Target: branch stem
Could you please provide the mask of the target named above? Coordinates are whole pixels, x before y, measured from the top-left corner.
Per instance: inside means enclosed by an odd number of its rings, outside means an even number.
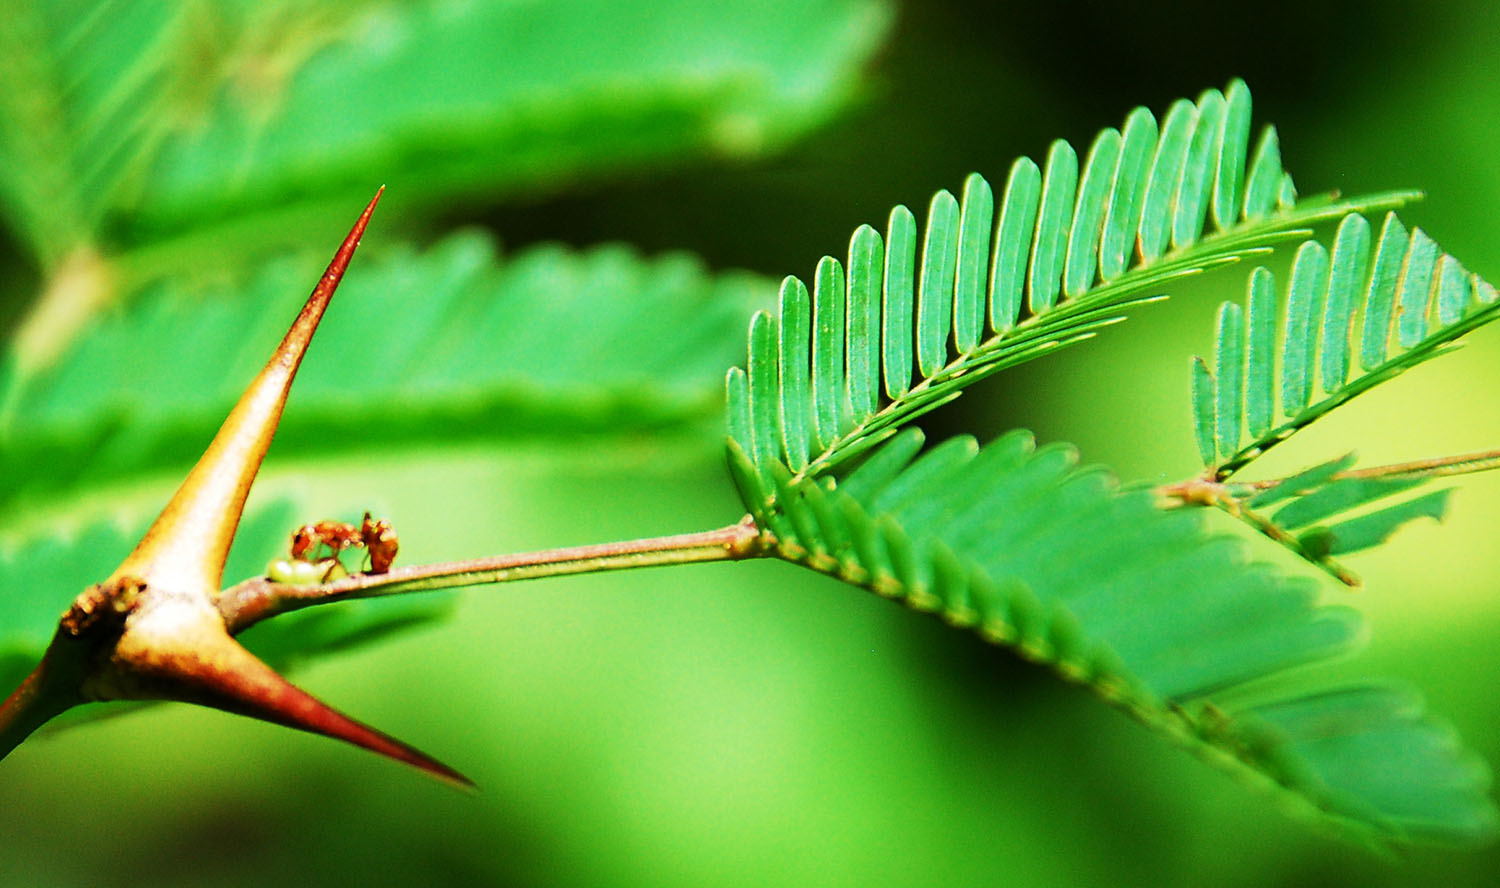
[[[382,574],[358,574],[327,583],[311,585],[275,583],[264,577],[251,579],[224,590],[217,604],[231,634],[236,634],[269,617],[310,606],[338,601],[546,577],[667,565],[762,557],[769,548],[750,516],[734,524],[711,531],[553,549],[468,560],[397,568]]]
[[[1442,477],[1490,471],[1500,468],[1500,448],[1482,451],[1342,471],[1334,474],[1327,480],[1364,479],[1386,479],[1395,480]],[[1204,474],[1156,488],[1157,495],[1165,499],[1167,507],[1188,506],[1215,506],[1233,512],[1228,506],[1237,502],[1240,496],[1276,487],[1287,479],[1279,478],[1251,481],[1221,481],[1214,478],[1213,469]]]
[[[1327,555],[1308,552],[1297,537],[1275,524],[1273,520],[1249,508],[1248,501],[1256,494],[1284,483],[1285,478],[1245,482],[1219,480],[1214,469],[1209,469],[1201,475],[1155,488],[1162,508],[1199,507],[1217,508],[1255,528],[1260,533],[1320,567],[1347,585],[1357,588],[1361,585],[1358,577]],[[1500,450],[1482,451],[1344,471],[1333,474],[1326,482],[1350,479],[1420,479],[1481,472],[1500,468]],[[1300,496],[1308,491],[1296,491]]]

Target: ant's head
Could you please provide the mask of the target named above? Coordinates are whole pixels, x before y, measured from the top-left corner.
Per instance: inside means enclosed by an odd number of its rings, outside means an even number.
[[[303,558],[316,546],[320,538],[315,527],[310,524],[299,528],[292,535],[291,552],[292,558]]]

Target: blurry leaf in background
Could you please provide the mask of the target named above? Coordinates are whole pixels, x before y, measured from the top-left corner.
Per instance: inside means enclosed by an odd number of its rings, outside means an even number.
[[[646,259],[619,245],[583,251],[540,245],[503,258],[489,237],[460,232],[424,250],[370,244],[340,290],[300,373],[271,454],[278,459],[437,446],[543,440],[557,446],[602,446],[644,433],[686,435],[712,451],[722,413],[722,368],[738,358],[744,316],[771,299],[771,284],[749,274],[711,275],[688,254]],[[272,262],[243,281],[210,286],[164,281],[150,285],[133,304],[99,318],[58,363],[26,384],[12,376],[11,433],[0,445],[0,501],[12,504],[0,521],[0,534],[25,518],[24,507],[76,497],[80,490],[190,463],[275,344],[319,270],[311,255]]]
[[[399,213],[461,197],[553,186],[585,174],[704,151],[756,155],[824,120],[854,93],[854,70],[871,52],[889,17],[886,4],[864,0],[733,5],[572,0],[544,3],[414,2],[83,2],[20,0],[0,29],[0,133],[0,189],[8,222],[49,266],[77,244],[104,239],[135,246],[217,221],[280,240],[286,218],[318,214],[368,196],[374,175],[393,183]]]
[[[190,129],[166,145],[145,183],[138,230],[171,228],[212,214],[239,217],[253,211],[283,212],[286,196],[331,191],[330,182],[367,191],[366,171],[378,169],[429,206],[448,197],[551,186],[587,173],[703,152],[753,157],[824,120],[853,94],[855,68],[867,57],[885,28],[886,6],[866,0],[730,5],[703,0],[669,3],[568,0],[548,3],[377,3],[339,7],[330,22],[308,17],[304,4],[244,4],[232,28],[248,52],[228,55],[223,89]]]
[[[50,309],[25,328],[17,346],[26,367],[45,362],[111,288],[199,264],[231,265],[257,256],[257,248],[302,239],[332,213],[364,201],[380,181],[392,186],[386,214],[399,218],[520,191],[550,189],[582,177],[706,153],[745,157],[776,148],[828,117],[854,95],[857,71],[884,32],[890,9],[878,0],[739,5],[568,0],[548,3],[394,2],[50,2],[23,0],[0,21],[0,215],[49,277],[100,252],[125,270],[77,291],[47,290],[75,310]]]

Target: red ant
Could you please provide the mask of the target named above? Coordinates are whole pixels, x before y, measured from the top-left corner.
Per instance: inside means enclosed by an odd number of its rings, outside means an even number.
[[[293,560],[321,564],[331,561],[323,581],[334,574],[341,551],[352,548],[365,548],[370,558],[370,574],[382,574],[388,572],[399,548],[399,541],[396,533],[388,522],[382,519],[373,519],[367,511],[359,528],[345,522],[327,520],[305,525],[295,531],[292,535],[290,555]],[[327,557],[316,557],[325,546],[328,553]]]

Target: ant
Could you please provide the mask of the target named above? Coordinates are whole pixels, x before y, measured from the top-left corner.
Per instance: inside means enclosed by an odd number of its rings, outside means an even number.
[[[276,582],[307,583],[328,582],[345,573],[339,556],[342,551],[352,548],[364,548],[370,558],[369,574],[382,574],[388,572],[399,548],[398,536],[387,520],[373,518],[367,511],[359,528],[349,523],[329,520],[303,525],[292,534],[290,560],[282,559],[272,563],[267,574]],[[326,550],[327,554],[321,558],[316,556]]]

